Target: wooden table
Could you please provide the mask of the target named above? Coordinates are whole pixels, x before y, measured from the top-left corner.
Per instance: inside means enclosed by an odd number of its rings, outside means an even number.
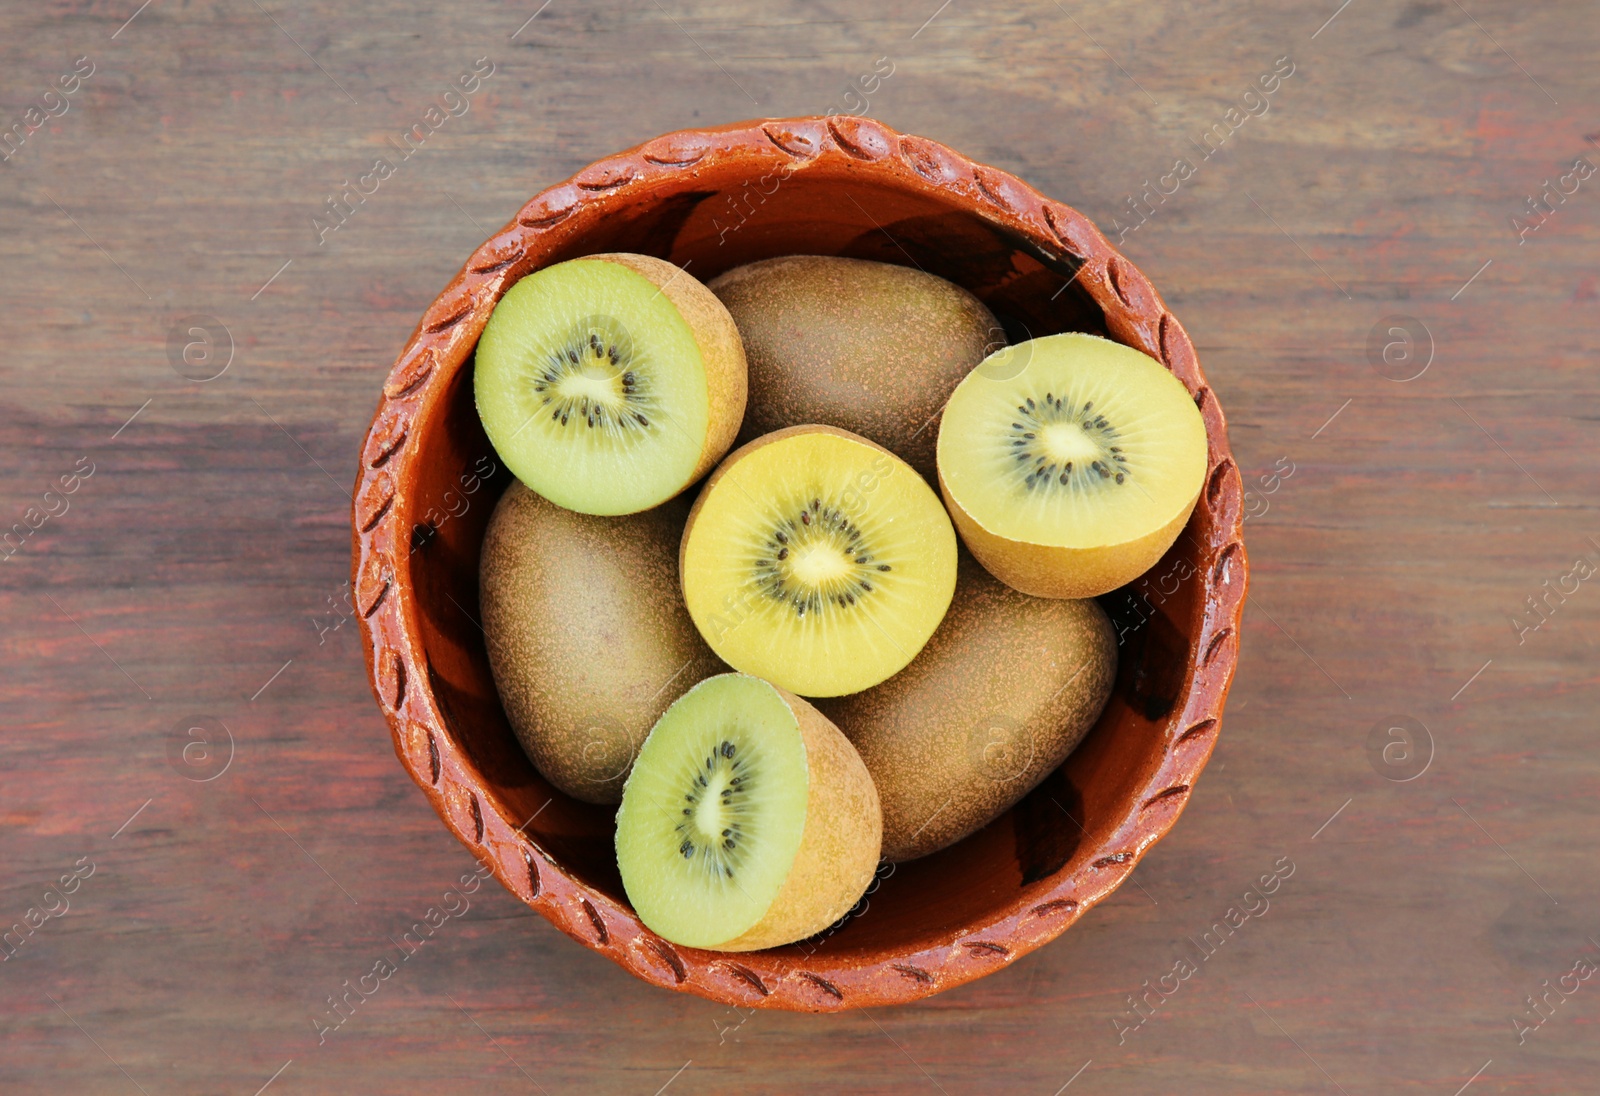
[[[1600,981],[1570,973],[1600,959],[1596,834],[1600,523],[1596,478],[1600,233],[1600,163],[1600,23],[1584,3],[1028,4],[575,3],[323,5],[57,0],[4,11],[3,124],[24,137],[0,169],[5,335],[0,524],[20,523],[0,567],[6,732],[0,739],[0,924],[19,924],[0,964],[0,1090],[9,1093],[579,1092],[1308,1093],[1575,1093],[1600,1085]],[[1013,172],[1099,221],[1162,290],[1197,342],[1250,488],[1252,582],[1241,661],[1219,746],[1181,821],[1120,891],[1056,943],[993,976],[912,1007],[824,1017],[735,1011],[647,987],[566,939],[492,882],[406,959],[394,941],[474,869],[395,761],[347,613],[349,483],[380,381],[417,316],[475,245],[539,189],[600,156],[678,127],[832,108],[869,113]],[[1216,944],[1204,939],[1275,868],[1282,884]],[[372,996],[331,1009],[382,958],[398,967]],[[1197,973],[1133,1010],[1129,1001],[1187,957]],[[352,206],[327,205],[348,184],[377,188]]]

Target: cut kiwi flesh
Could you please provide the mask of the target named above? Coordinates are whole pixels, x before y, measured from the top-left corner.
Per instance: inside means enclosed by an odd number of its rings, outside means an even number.
[[[843,915],[857,900],[872,877],[881,844],[881,812],[870,776],[843,735],[806,702],[754,677],[728,673],[703,681],[668,708],[646,739],[627,782],[617,819],[616,846],[619,868],[628,899],[645,925],[667,940],[687,946],[744,952],[809,937]]]
[[[808,697],[844,695],[870,687],[901,669],[919,652],[946,612],[955,586],[956,540],[950,521],[927,483],[899,458],[864,438],[832,427],[809,425],[774,432],[731,454],[702,490],[685,531],[680,564],[685,603],[707,643],[727,664]]]
[[[744,406],[744,359],[731,318],[712,294],[678,267],[646,256],[604,255],[560,263],[523,277],[497,303],[477,347],[474,384],[479,415],[496,451],[522,483],[559,505],[583,513],[611,515],[643,511],[672,497],[711,467],[733,441]]]
[[[1153,565],[1180,533],[1199,495],[1208,461],[1204,421],[1186,389],[1163,365],[1139,351],[1099,337],[1077,333],[1049,336],[1003,349],[987,359],[957,386],[943,414],[937,448],[941,491],[966,545],[993,575],[1022,592],[1046,597],[1090,597],[1116,589]]]

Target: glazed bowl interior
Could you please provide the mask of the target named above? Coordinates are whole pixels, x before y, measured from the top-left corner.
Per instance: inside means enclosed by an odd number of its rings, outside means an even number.
[[[755,259],[798,253],[848,256],[919,267],[970,289],[1000,317],[1013,340],[1070,330],[1107,335],[1106,318],[1089,294],[1073,282],[1077,264],[1041,254],[1037,247],[963,207],[885,181],[797,173],[752,205],[747,185],[731,191],[697,188],[667,199],[621,209],[564,247],[550,262],[606,251],[643,252],[677,263],[703,280]],[[869,908],[828,940],[830,955],[921,948],[1009,901],[1022,889],[1067,867],[1079,849],[1104,846],[1164,755],[1166,722],[1182,687],[1200,625],[1195,583],[1181,583],[1161,601],[1124,590],[1102,599],[1123,632],[1117,690],[1096,727],[1060,770],[983,831],[935,855],[899,866],[871,897]],[[511,819],[535,818],[524,831],[570,873],[592,888],[625,904],[612,846],[614,810],[580,803],[551,788],[525,758],[497,701],[479,625],[477,582],[480,543],[495,499],[509,480],[484,434],[474,408],[470,367],[456,370],[417,442],[428,455],[412,513],[450,515],[436,528],[417,522],[406,562],[422,626],[430,683],[448,734],[475,765],[495,806]],[[464,497],[461,474],[493,467],[481,489]],[[1181,538],[1172,555],[1194,554],[1193,541]]]

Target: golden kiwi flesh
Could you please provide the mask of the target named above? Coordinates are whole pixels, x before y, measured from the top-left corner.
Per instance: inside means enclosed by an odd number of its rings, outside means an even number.
[[[996,352],[957,386],[944,411],[938,437],[939,482],[947,508],[966,546],[992,574],[1024,593],[1053,598],[1092,598],[1126,584],[1156,564],[1182,531],[1198,499],[1207,467],[1208,448],[1205,424],[1186,387],[1159,362],[1137,350],[1096,336],[1074,333],[1039,338]]]

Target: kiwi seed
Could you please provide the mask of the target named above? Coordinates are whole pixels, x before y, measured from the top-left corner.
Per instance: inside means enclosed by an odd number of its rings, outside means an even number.
[[[680,840],[678,851],[684,859],[693,861],[698,857],[708,875],[733,879],[742,859],[743,823],[748,812],[753,787],[746,782],[753,775],[744,755],[736,756],[738,750],[733,742],[723,739],[704,760],[704,773],[696,769],[689,776],[682,817],[675,830]],[[714,820],[708,824],[699,817],[704,810],[712,812]],[[703,836],[707,831],[716,834],[708,843]],[[697,830],[703,837],[698,845],[695,838]]]
[[[880,562],[859,526],[840,509],[813,497],[808,506],[803,504],[793,516],[771,518],[764,554],[759,551],[753,564],[755,584],[771,599],[791,607],[798,618],[830,608],[847,608],[876,589],[869,580],[874,573],[892,571],[892,564]],[[817,584],[797,577],[796,565],[814,553],[824,553],[847,562],[846,572]]]
[[[657,406],[648,381],[633,365],[632,342],[625,328],[611,316],[591,316],[579,321],[562,341],[549,353],[543,370],[532,385],[553,423],[564,428],[575,415],[582,424],[623,438],[648,431],[651,419],[644,412],[657,413]],[[595,393],[596,381],[605,392]]]
[[[1012,479],[1019,479],[1026,490],[1056,491],[1065,488],[1075,490],[1096,490],[1124,483],[1131,472],[1121,446],[1112,443],[1121,440],[1121,434],[1105,415],[1094,413],[1092,400],[1077,408],[1070,399],[1046,392],[1041,399],[1027,398],[1017,406],[1017,421],[1011,421],[1009,434],[1014,460]],[[1049,442],[1052,435],[1080,433],[1098,448],[1098,456],[1065,460],[1052,451]]]

